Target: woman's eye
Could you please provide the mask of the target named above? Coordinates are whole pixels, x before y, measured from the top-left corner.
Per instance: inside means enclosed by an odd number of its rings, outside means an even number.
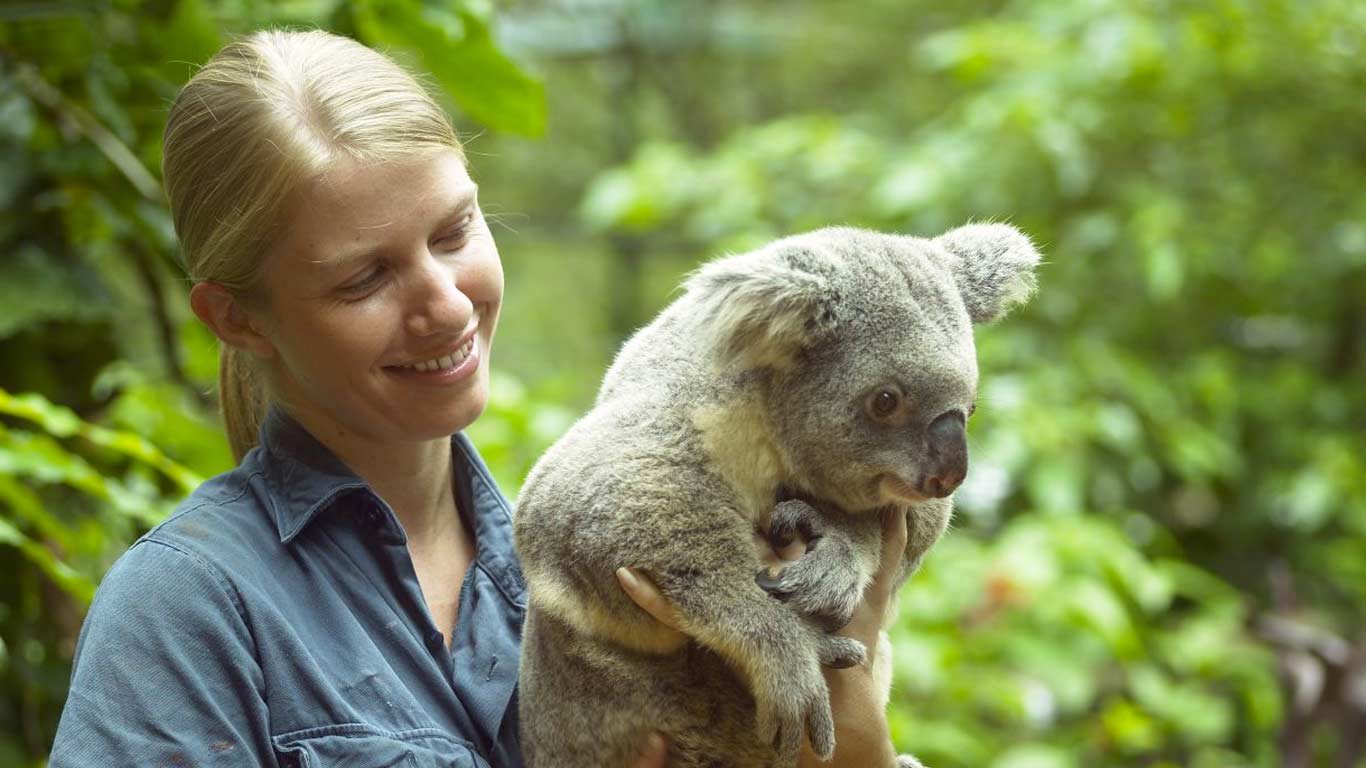
[[[899,394],[890,389],[883,389],[876,393],[872,398],[870,405],[871,412],[876,417],[881,418],[885,418],[891,415],[898,407],[900,400]]]
[[[468,239],[473,213],[466,215],[461,221],[456,229],[443,235],[433,242],[433,245],[443,251],[453,251],[458,250],[464,246]]]
[[[343,293],[355,296],[367,293],[381,282],[384,272],[383,267],[376,267],[370,271],[362,278],[346,285],[342,289]]]

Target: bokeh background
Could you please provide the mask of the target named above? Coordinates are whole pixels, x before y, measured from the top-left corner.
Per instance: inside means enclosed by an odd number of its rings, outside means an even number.
[[[0,18],[0,765],[42,765],[61,709],[79,623],[102,573],[130,542],[230,459],[214,410],[215,342],[192,318],[159,178],[161,129],[175,89],[230,35],[269,25],[317,26],[355,36],[422,71],[460,126],[507,269],[507,298],[496,351],[493,405],[471,431],[510,494],[537,455],[584,410],[620,341],[669,301],[680,278],[704,259],[835,222],[930,236],[967,220],[1007,220],[1028,232],[1047,254],[1035,301],[979,336],[983,395],[970,430],[974,462],[953,529],[902,594],[891,719],[896,744],[938,767],[1087,768],[1102,766],[1365,766],[1366,710],[1366,4],[1353,0],[864,0],[857,2],[738,0],[394,0],[5,0]]]

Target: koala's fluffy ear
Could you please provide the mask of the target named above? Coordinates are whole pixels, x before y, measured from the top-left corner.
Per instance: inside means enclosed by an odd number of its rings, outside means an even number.
[[[695,293],[704,316],[702,326],[713,336],[707,343],[721,355],[746,367],[786,367],[798,351],[833,329],[835,293],[824,276],[798,267],[797,263],[813,259],[812,255],[791,246],[777,244],[753,253],[722,259],[705,265],[690,278],[687,285],[689,292]]]
[[[1000,318],[1014,306],[1025,302],[1034,291],[1036,284],[1034,269],[1040,260],[1040,254],[1028,238],[1014,227],[1003,224],[970,224],[952,230],[934,239],[951,257],[950,263],[946,265],[954,277],[970,317],[974,323],[990,323]]]

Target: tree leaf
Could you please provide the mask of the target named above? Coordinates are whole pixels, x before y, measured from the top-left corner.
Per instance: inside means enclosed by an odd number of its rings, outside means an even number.
[[[475,119],[492,128],[528,136],[539,136],[545,131],[546,109],[543,85],[525,73],[495,46],[487,22],[463,7],[458,7],[443,18],[438,10],[424,7],[414,0],[385,1],[359,0],[353,7],[353,17],[358,30],[368,44],[401,49],[413,57],[461,107]]]

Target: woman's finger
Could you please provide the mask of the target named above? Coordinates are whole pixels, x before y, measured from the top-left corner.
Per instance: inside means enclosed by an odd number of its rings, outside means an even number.
[[[629,598],[659,622],[672,629],[681,631],[680,621],[673,607],[667,600],[648,576],[632,568],[622,567],[616,571],[617,580]]]
[[[660,733],[651,733],[647,739],[646,746],[640,757],[632,764],[631,768],[666,768],[668,746],[666,740]]]
[[[881,594],[887,594],[893,589],[908,540],[907,515],[904,510],[893,508],[884,512],[882,523],[882,543],[879,567],[871,588]]]

